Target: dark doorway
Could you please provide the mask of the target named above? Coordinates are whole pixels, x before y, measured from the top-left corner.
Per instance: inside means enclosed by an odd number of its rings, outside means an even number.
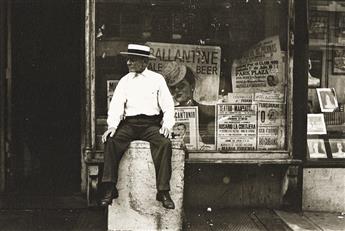
[[[82,73],[83,5],[82,1],[66,0],[61,1],[33,0],[26,1],[13,1],[12,10],[12,50],[13,64],[12,125],[13,134],[12,147],[12,154],[7,163],[11,172],[7,174],[7,192],[42,194],[65,195],[80,191],[80,177],[81,173],[80,160],[80,120]]]

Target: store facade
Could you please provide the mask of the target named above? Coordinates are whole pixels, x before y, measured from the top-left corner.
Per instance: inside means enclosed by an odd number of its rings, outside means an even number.
[[[318,200],[302,202],[302,198],[314,198],[319,195],[311,195],[305,186],[311,180],[322,179],[317,187],[324,189],[327,181],[335,186],[341,184],[333,179],[341,179],[345,165],[343,154],[344,90],[345,85],[343,19],[345,6],[341,1],[245,0],[199,0],[177,0],[171,1],[149,0],[85,0],[85,29],[81,33],[84,38],[84,75],[79,86],[81,110],[80,114],[81,126],[80,137],[80,166],[81,184],[80,191],[87,193],[89,205],[94,205],[103,161],[103,145],[100,138],[105,129],[108,104],[120,78],[128,72],[125,58],[118,53],[126,50],[129,43],[148,43],[157,59],[150,63],[149,68],[164,75],[174,97],[177,123],[174,129],[173,139],[183,140],[188,151],[185,161],[185,204],[193,206],[213,205],[220,206],[259,206],[278,207],[282,205],[287,194],[292,190],[292,200],[306,209]],[[1,191],[6,191],[7,183],[12,180],[8,170],[8,140],[11,136],[11,62],[11,28],[9,4],[1,2],[5,7],[1,7],[1,58],[0,104],[1,114],[0,185]],[[341,208],[343,202],[339,201],[333,207]],[[341,193],[344,187],[339,187],[335,192]]]

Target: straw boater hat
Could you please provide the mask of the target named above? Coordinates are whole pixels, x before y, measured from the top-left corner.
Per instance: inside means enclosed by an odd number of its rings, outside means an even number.
[[[130,44],[129,43],[127,52],[120,52],[120,54],[125,55],[129,55],[145,57],[152,59],[155,59],[156,57],[150,54],[150,47],[145,45],[134,44]]]
[[[161,75],[162,74],[166,80],[168,86],[173,86],[183,80],[186,74],[187,70],[186,66],[182,64],[175,61],[170,62],[166,63],[165,63],[162,69]]]

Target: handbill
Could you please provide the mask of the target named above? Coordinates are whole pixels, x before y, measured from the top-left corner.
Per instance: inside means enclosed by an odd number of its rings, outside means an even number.
[[[175,107],[175,124],[173,128],[173,134],[174,138],[183,140],[185,145],[186,145],[187,149],[191,150],[195,150],[198,149],[199,136],[198,123],[198,107],[194,106],[189,106],[191,107]]]
[[[252,93],[228,93],[228,96],[227,103],[232,104],[252,104],[253,102],[253,98],[254,94]]]
[[[278,103],[272,102],[258,102],[258,150],[278,150],[284,148],[285,140],[285,104]]]
[[[151,52],[156,58],[150,62],[148,68],[159,73],[162,72],[164,65],[170,62],[177,62],[185,65],[190,68],[196,75],[195,89],[193,99],[199,103],[212,104],[218,100],[219,86],[220,68],[221,60],[221,48],[217,46],[210,46],[190,45],[184,44],[162,43],[150,42]]]
[[[109,106],[114,93],[116,87],[119,81],[120,80],[107,80],[107,107],[109,110]]]
[[[257,135],[257,105],[245,104],[217,104],[216,109],[217,120],[216,123],[216,134],[217,140],[216,144],[217,150],[222,151],[248,151],[257,149],[256,139]]]
[[[279,92],[272,91],[268,92],[258,92],[254,93],[254,101],[258,101],[273,102],[278,102],[282,103],[285,102],[285,96],[284,92]]]
[[[249,50],[240,58],[234,61],[232,67],[232,78],[233,92],[256,92],[260,90],[265,91],[271,91],[284,92],[284,68],[282,55],[278,36],[272,36],[261,41]]]

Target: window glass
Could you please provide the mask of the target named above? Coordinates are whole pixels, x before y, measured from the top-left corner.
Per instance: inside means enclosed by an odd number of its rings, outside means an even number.
[[[321,161],[333,159],[337,160],[345,157],[345,145],[344,128],[345,120],[344,113],[345,93],[344,89],[345,85],[345,3],[342,1],[331,1],[309,0],[309,61],[308,88],[308,157],[313,160],[321,160]]]
[[[125,60],[118,52],[127,50],[128,43],[148,43],[156,59],[150,62],[149,69],[159,72],[164,76],[175,101],[176,123],[173,133],[174,139],[183,139],[188,150],[231,152],[242,151],[287,150],[287,140],[288,82],[288,38],[289,0],[174,0],[170,1],[150,0],[97,0],[96,5],[96,21],[95,25],[96,35],[96,114],[98,118],[106,116],[109,102],[117,83],[128,71]]]

